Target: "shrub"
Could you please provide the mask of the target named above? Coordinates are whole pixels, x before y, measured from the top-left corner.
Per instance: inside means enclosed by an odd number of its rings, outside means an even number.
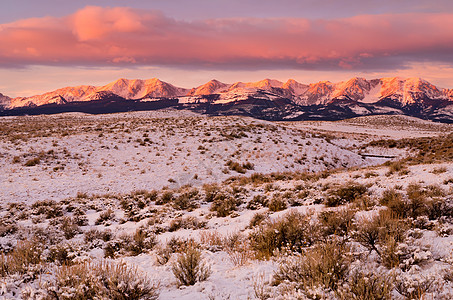
[[[12,163],[16,164],[21,162],[22,161],[20,156],[14,156],[12,160]]]
[[[70,244],[60,243],[56,245],[51,245],[48,250],[48,252],[46,256],[46,260],[50,262],[55,262],[61,265],[71,265],[72,261],[75,257],[75,255],[74,250]]]
[[[161,197],[157,199],[156,204],[158,205],[162,205],[170,202],[174,199],[174,195],[172,191],[164,191],[166,192],[162,193]]]
[[[247,239],[243,235],[237,234],[232,234],[226,237],[223,242],[225,250],[227,253],[232,263],[236,266],[241,266],[246,264],[253,256],[253,252]]]
[[[189,239],[178,237],[173,236],[167,242],[167,248],[170,249],[171,253],[181,253],[185,252],[190,248],[198,248],[199,246],[193,239],[189,238]]]
[[[433,168],[435,169],[431,170],[431,173],[435,174],[439,174],[447,172],[448,169],[444,166],[440,166],[442,167]]]
[[[264,221],[268,218],[267,214],[263,213],[255,213],[250,221],[249,226],[251,228],[261,224]]]
[[[445,179],[443,182],[444,185],[449,185],[447,184],[453,183],[453,178],[447,178],[449,179]]]
[[[139,203],[136,203],[135,199],[130,199],[132,198],[124,197],[126,198],[121,199],[120,203],[123,210],[124,210],[125,216],[130,221],[138,222],[141,219],[138,215],[140,210],[140,206],[144,205],[144,202],[143,202],[139,200]]]
[[[123,242],[123,247],[132,255],[138,255],[148,250],[150,250],[157,244],[157,240],[154,234],[147,231],[142,228],[138,228],[133,235],[129,236],[122,236]]]
[[[98,218],[95,222],[95,225],[98,225],[105,224],[114,219],[115,215],[114,211],[110,208],[100,214]]]
[[[272,294],[270,288],[266,283],[265,276],[265,272],[261,272],[254,281],[253,283],[254,295],[257,299],[262,300],[266,300],[272,298]]]
[[[231,212],[235,211],[237,208],[237,206],[241,204],[241,200],[231,196],[221,193],[216,195],[211,205],[210,210],[216,212],[217,217],[225,217],[231,214]]]
[[[273,198],[269,201],[267,205],[270,210],[275,212],[283,210],[287,208],[287,203],[285,198],[283,198],[281,194],[274,194]]]
[[[404,273],[396,277],[395,284],[395,290],[407,299],[425,299],[424,295],[433,289],[434,278],[428,278],[423,276],[419,276],[415,277]]]
[[[363,195],[368,191],[367,186],[353,182],[349,182],[339,187],[329,190],[329,195],[326,200],[326,205],[330,207],[338,206],[343,204],[352,202],[354,201]]]
[[[453,198],[436,198],[429,201],[427,203],[427,215],[430,220],[434,220],[439,219],[443,217],[452,218],[453,216]]]
[[[201,221],[197,218],[192,216],[188,216],[183,218],[179,217],[175,219],[173,219],[170,223],[169,231],[171,232],[179,230],[180,228],[189,229],[195,229],[193,230],[204,228],[206,227],[207,223],[206,221]]]
[[[30,159],[25,162],[24,166],[30,167],[38,165],[40,162],[40,158],[36,157],[31,159]]]
[[[209,266],[205,264],[202,258],[200,250],[194,247],[189,247],[184,253],[180,254],[177,260],[172,267],[172,271],[178,281],[180,285],[187,285],[185,286],[193,285],[197,282],[206,280],[211,274],[211,270]]]
[[[16,224],[9,224],[9,222],[6,222],[0,221],[0,237],[2,237],[13,234],[17,231],[18,228]]]
[[[446,193],[444,189],[438,185],[434,184],[436,185],[429,185],[425,188],[424,192],[427,197],[445,197],[446,195]]]
[[[267,258],[274,255],[275,251],[281,250],[285,250],[301,252],[303,248],[312,245],[318,239],[319,235],[317,224],[313,224],[310,216],[306,214],[302,214],[296,211],[292,211],[273,221],[267,221],[262,224],[249,235],[252,250],[255,250],[259,258]]]
[[[48,295],[50,299],[63,299],[67,300],[71,299],[110,299],[114,300],[133,299],[137,300],[142,299],[150,300],[158,298],[158,285],[152,282],[135,268],[128,267],[125,263],[116,264],[112,262],[107,262],[97,262],[80,264],[72,266],[63,266],[57,269],[55,281],[49,284],[48,291]]]
[[[79,233],[79,227],[77,223],[75,222],[78,221],[74,218],[68,217],[63,217],[60,226],[60,228],[63,232],[66,239],[72,239],[75,235]]]
[[[249,162],[246,162],[242,164],[242,167],[247,170],[253,170],[254,168],[254,164]]]
[[[411,217],[415,219],[419,216],[427,214],[428,209],[428,205],[426,195],[426,193],[419,184],[415,184],[411,183],[413,184],[409,184],[406,190],[407,194],[407,199],[404,199],[402,194],[397,192],[392,189],[384,191],[383,195],[380,201],[381,204],[385,205],[396,215],[402,218]]]
[[[246,169],[243,167],[242,167],[240,163],[231,161],[232,160],[228,160],[225,164],[229,169],[237,172],[242,174],[246,173]]]
[[[381,211],[379,215],[371,219],[362,219],[357,225],[358,229],[354,239],[370,251],[375,251],[379,256],[386,267],[391,268],[399,265],[401,261],[401,254],[398,248],[399,244],[404,242],[406,238],[407,225],[404,221],[397,218],[397,216],[390,211]]]
[[[110,230],[101,231],[96,229],[90,229],[84,233],[84,239],[85,243],[91,243],[97,240],[101,240],[105,242],[107,242],[112,238],[112,234]]]
[[[393,288],[393,277],[386,275],[382,275],[378,273],[364,272],[359,270],[355,270],[349,277],[348,280],[348,284],[346,289],[340,292],[340,299],[365,300],[384,300],[391,299],[391,292]]]
[[[203,185],[203,189],[205,193],[205,201],[207,202],[213,202],[217,194],[219,194],[221,191],[220,187],[216,184],[214,183],[212,184],[205,184]]]
[[[197,207],[197,204],[194,202],[199,199],[199,194],[198,190],[194,188],[184,192],[174,199],[173,200],[173,206],[175,209],[184,210],[191,210]]]
[[[104,251],[104,257],[107,258],[113,258],[115,257],[117,252],[119,252],[122,248],[121,242],[117,241],[108,241],[103,249]]]
[[[224,248],[224,237],[217,231],[202,231],[200,234],[200,239],[202,244],[207,246],[208,249],[213,252],[218,251]]]
[[[406,218],[409,214],[409,210],[407,202],[401,197],[397,196],[387,203],[386,205],[393,214],[402,218]]]
[[[258,209],[262,207],[266,207],[268,205],[268,201],[266,196],[264,195],[255,195],[252,200],[250,200],[247,204],[246,208],[249,209],[253,210]]]
[[[167,264],[170,259],[172,255],[172,252],[170,248],[166,246],[165,247],[159,246],[156,252],[156,261],[158,265],[163,265]]]
[[[156,200],[158,196],[158,192],[154,190],[149,191],[145,190],[138,190],[131,193],[131,194],[134,198],[141,197],[142,197],[146,204],[147,204],[151,201],[156,201]],[[143,208],[142,206],[141,208]]]
[[[400,176],[401,175],[404,175],[408,173],[407,167],[405,165],[403,161],[396,161],[392,162],[388,162],[387,165],[389,166],[389,170],[387,174],[387,176],[391,175],[398,172]]]
[[[50,219],[62,216],[63,212],[62,208],[60,204],[53,200],[45,200],[43,201],[38,201],[32,204],[31,206],[33,215],[45,215],[46,219]]]
[[[343,243],[339,241],[334,240],[327,241],[317,245],[313,248],[303,252],[300,256],[292,256],[286,259],[281,262],[277,271],[274,276],[274,280],[276,284],[286,281],[297,283],[299,289],[305,290],[309,288],[320,286],[332,291],[336,291],[342,284],[345,280],[348,273],[348,267],[351,260],[348,254],[349,248]]]
[[[322,226],[323,234],[326,236],[334,234],[341,236],[347,236],[351,229],[354,221],[355,211],[350,209],[342,209],[337,211],[325,211],[320,213],[318,217],[320,221]]]
[[[9,275],[15,274],[19,274],[21,275],[26,273],[35,266],[42,262],[41,258],[42,250],[40,243],[36,240],[29,241],[22,241],[17,244],[13,251],[6,255],[2,255],[0,259],[0,273],[2,277]],[[43,267],[37,267],[36,270],[41,270]]]
[[[403,195],[395,190],[394,188],[390,188],[392,189],[387,189],[383,192],[382,196],[379,201],[381,205],[388,205],[391,203],[398,202],[402,200]]]
[[[79,192],[81,191],[77,192],[76,197],[78,199],[88,199],[89,197],[87,193],[85,192]]]

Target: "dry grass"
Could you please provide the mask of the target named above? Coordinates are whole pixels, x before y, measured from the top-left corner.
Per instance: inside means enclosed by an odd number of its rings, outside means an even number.
[[[148,299],[150,300],[158,298],[158,284],[154,283],[143,274],[136,268],[132,268],[123,263],[116,264],[111,262],[104,261],[98,262],[79,264],[72,266],[63,266],[57,269],[55,281],[49,284],[47,288],[49,299],[63,299],[67,300],[71,299],[113,299],[117,300],[130,299]]]
[[[26,273],[33,269],[33,273],[37,272],[42,271],[43,266],[41,265],[42,261],[41,256],[42,252],[42,248],[37,240],[32,240],[30,241],[20,241],[16,246],[13,251],[7,254],[6,255],[2,254],[0,260],[0,273],[2,277],[9,275],[17,274],[21,275]]]

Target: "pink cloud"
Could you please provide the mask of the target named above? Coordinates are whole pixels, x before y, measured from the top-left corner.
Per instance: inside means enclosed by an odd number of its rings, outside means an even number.
[[[424,60],[453,62],[453,14],[428,14],[422,13],[406,14],[362,15],[344,19],[326,20],[253,18],[217,19],[188,22],[171,19],[155,11],[140,11],[122,7],[108,8],[89,6],[67,17],[59,18],[48,17],[22,20],[0,26],[0,66],[43,65],[115,65],[120,64],[189,66],[219,68],[250,68],[277,67],[334,69],[375,68],[391,68],[411,61]]]
[[[109,34],[114,33],[129,33],[138,32],[145,29],[141,21],[142,17],[139,13],[127,8],[119,8],[105,9],[100,7],[88,6],[78,11],[73,15],[72,20],[73,31],[80,41],[86,41],[104,38]]]

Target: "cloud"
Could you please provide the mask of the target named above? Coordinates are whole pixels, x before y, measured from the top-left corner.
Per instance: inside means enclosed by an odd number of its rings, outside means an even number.
[[[118,33],[130,33],[139,32],[145,29],[142,23],[142,17],[139,13],[127,8],[118,8],[105,9],[100,7],[88,6],[78,11],[73,15],[72,20],[73,33],[77,36],[79,41],[86,41],[106,38],[109,34]]]
[[[296,18],[246,18],[212,19],[193,21],[174,20],[157,11],[145,11],[122,7],[106,8],[87,6],[72,15],[60,18],[52,17],[28,19],[0,25],[0,66],[11,67],[32,65],[93,66],[137,65],[177,66],[181,68],[240,69],[286,68],[327,70],[356,69],[384,70],[400,67],[415,61],[437,61],[452,63],[453,57],[453,13],[440,14],[426,13],[367,15],[339,19],[323,19],[315,20]]]

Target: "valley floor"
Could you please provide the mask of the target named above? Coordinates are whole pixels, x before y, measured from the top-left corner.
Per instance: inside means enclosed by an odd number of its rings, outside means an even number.
[[[91,293],[93,298],[110,299],[126,294],[135,295],[133,299],[399,299],[450,299],[453,295],[453,163],[451,158],[453,126],[397,116],[374,116],[336,122],[270,122],[242,117],[208,117],[184,111],[163,110],[94,116],[74,113],[49,116],[0,118],[0,203],[1,295],[7,299],[73,299]],[[188,259],[199,267],[187,276]],[[402,138],[413,138],[402,143],[392,142]]]

